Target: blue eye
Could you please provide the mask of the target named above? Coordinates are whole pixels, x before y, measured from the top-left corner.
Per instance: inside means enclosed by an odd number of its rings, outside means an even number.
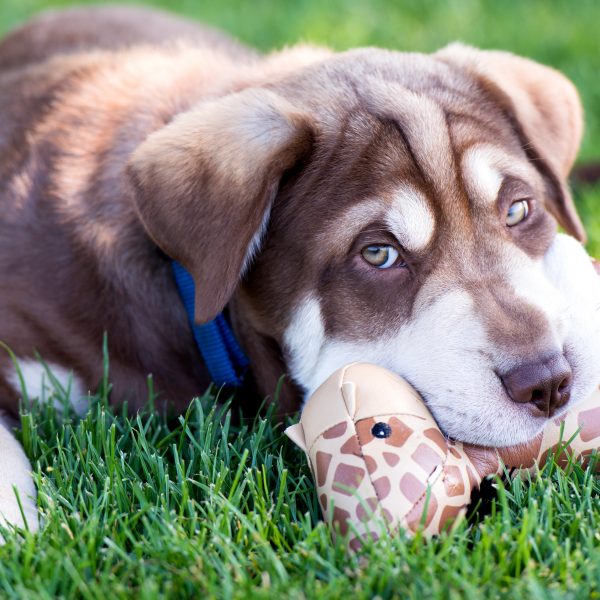
[[[528,216],[529,212],[529,202],[524,199],[512,203],[508,211],[506,219],[506,225],[510,227],[514,226],[522,222]]]
[[[379,269],[386,269],[394,266],[399,256],[399,253],[397,249],[390,245],[370,245],[363,249],[361,253],[365,261]]]

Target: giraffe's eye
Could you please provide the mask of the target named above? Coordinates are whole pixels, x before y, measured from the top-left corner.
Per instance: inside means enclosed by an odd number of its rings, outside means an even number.
[[[387,438],[391,436],[392,432],[391,427],[386,423],[381,422],[377,422],[373,426],[371,430],[372,435],[377,438]]]

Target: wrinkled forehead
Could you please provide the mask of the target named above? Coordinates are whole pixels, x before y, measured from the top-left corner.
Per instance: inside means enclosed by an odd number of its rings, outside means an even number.
[[[339,235],[349,241],[368,223],[377,223],[387,226],[405,249],[418,253],[426,250],[433,238],[436,228],[453,220],[462,226],[474,211],[465,209],[465,204],[473,208],[489,209],[492,214],[503,182],[514,180],[526,182],[534,188],[542,186],[539,175],[527,162],[517,160],[500,148],[484,143],[471,146],[460,159],[456,176],[447,180],[444,194],[433,194],[431,188],[414,181],[397,180],[394,185],[387,184],[378,194],[358,200],[331,225],[339,230]],[[466,191],[466,198],[461,198],[460,186]]]
[[[528,160],[512,125],[504,114],[475,92],[432,85],[426,90],[414,91],[396,82],[367,78],[360,86],[354,81],[357,97],[351,107],[339,104],[339,110],[330,110],[321,116],[322,131],[311,164],[300,180],[295,201],[314,205],[320,219],[311,222],[311,229],[325,246],[330,245],[333,250],[345,247],[369,224],[389,230],[408,251],[424,252],[440,231],[464,234],[473,229],[473,220],[491,218],[497,214],[493,209],[503,183],[508,180],[522,181],[536,191],[543,188],[540,175]],[[293,201],[286,210],[291,214],[299,214]]]
[[[373,228],[387,231],[393,235],[404,249],[417,255],[426,253],[439,235],[464,241],[473,237],[478,238],[480,226],[488,221],[496,222],[499,217],[498,201],[502,187],[508,183],[522,182],[535,193],[541,193],[543,186],[540,175],[528,162],[513,155],[497,145],[481,142],[467,147],[464,152],[447,155],[448,160],[455,168],[445,182],[438,182],[442,191],[436,192],[434,188],[422,179],[390,174],[389,178],[379,189],[371,190],[368,195],[357,198],[346,198],[348,204],[329,219],[318,236],[321,248],[328,245],[339,249],[349,247],[358,235]]]

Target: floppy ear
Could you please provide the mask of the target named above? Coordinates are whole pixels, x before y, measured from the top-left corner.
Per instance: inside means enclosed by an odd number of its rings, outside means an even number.
[[[167,255],[181,263],[191,273],[196,285],[195,321],[205,322],[215,317],[226,305],[266,229],[271,206],[283,174],[308,152],[313,136],[309,119],[276,94],[265,89],[248,89],[216,100],[199,104],[148,137],[131,156],[127,169],[132,184],[135,204],[140,218],[149,236]]]
[[[544,176],[548,187],[547,207],[566,231],[581,241],[585,241],[586,234],[565,182],[576,157],[583,132],[582,108],[576,89],[570,81],[557,71],[530,60],[501,51],[482,51],[459,44],[452,44],[436,53],[436,57],[448,63],[459,67],[474,75],[497,100],[506,112],[512,116],[528,157]]]

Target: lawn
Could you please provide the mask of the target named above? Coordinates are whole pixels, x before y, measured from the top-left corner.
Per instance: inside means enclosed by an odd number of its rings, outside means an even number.
[[[186,414],[171,418],[151,409],[134,417],[108,407],[109,371],[84,418],[40,404],[23,405],[21,438],[33,465],[39,491],[39,506],[45,522],[41,533],[5,532],[8,541],[0,550],[0,596],[20,598],[81,597],[85,598],[228,597],[302,598],[325,597],[478,598],[482,597],[541,598],[600,598],[600,479],[574,465],[563,473],[551,460],[532,482],[515,481],[505,487],[496,482],[493,497],[469,522],[435,540],[390,538],[366,547],[357,555],[347,553],[342,543],[334,543],[320,517],[310,474],[302,454],[287,440],[268,414],[258,419],[249,414],[232,420],[225,407],[215,408],[215,390],[192,402]],[[581,93],[586,110],[587,131],[581,154],[583,163],[600,159],[600,3],[537,0],[526,2],[469,0],[440,2],[377,0],[371,2],[300,0],[294,2],[166,0],[154,3],[226,29],[263,50],[302,40],[331,45],[338,49],[367,44],[409,50],[430,51],[456,38],[479,46],[509,49],[555,66],[573,78]],[[590,235],[590,251],[600,256],[600,220],[597,208],[600,186],[575,188],[577,201]],[[68,3],[35,0],[3,0],[0,4],[0,33],[41,9]],[[57,388],[52,393],[59,402],[66,392]]]

